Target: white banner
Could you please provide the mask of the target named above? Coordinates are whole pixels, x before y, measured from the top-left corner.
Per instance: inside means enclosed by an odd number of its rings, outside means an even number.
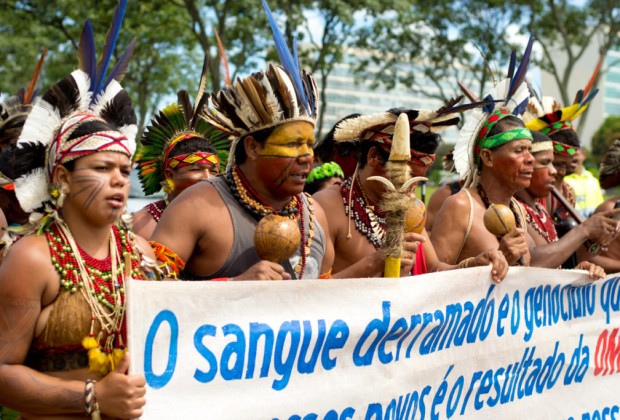
[[[480,418],[616,419],[620,420],[620,281],[616,274],[592,284],[582,272],[512,267],[508,276],[499,286],[492,285],[487,266],[400,279],[370,279],[264,282],[131,282],[128,286],[128,323],[132,373],[143,374],[147,381],[147,402],[143,418],[260,419],[302,420]]]

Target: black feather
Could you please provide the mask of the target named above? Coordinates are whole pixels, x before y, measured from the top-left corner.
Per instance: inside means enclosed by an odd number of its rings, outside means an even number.
[[[125,90],[121,90],[115,97],[104,106],[100,114],[102,118],[119,128],[126,125],[137,124],[137,118],[129,96]]]
[[[8,177],[14,180],[32,171],[32,168],[45,167],[46,148],[43,144],[26,142],[19,145],[12,145],[3,150],[0,154],[0,171]]]

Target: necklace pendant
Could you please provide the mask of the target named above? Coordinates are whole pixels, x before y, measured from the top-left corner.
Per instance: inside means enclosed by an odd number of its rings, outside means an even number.
[[[298,274],[301,272],[301,263],[300,265],[299,263],[295,265],[294,270],[295,273]]]

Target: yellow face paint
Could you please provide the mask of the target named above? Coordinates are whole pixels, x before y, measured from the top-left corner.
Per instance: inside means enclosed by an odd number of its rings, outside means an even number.
[[[315,142],[314,135],[314,127],[311,123],[304,121],[293,121],[282,125],[276,128],[267,139],[264,145],[260,150],[259,155],[262,156],[276,157],[295,158],[314,155],[312,148]]]

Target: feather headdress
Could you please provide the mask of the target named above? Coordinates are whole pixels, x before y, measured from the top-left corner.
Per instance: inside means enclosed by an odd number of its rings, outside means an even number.
[[[32,77],[27,87],[19,91],[17,95],[6,98],[0,105],[0,150],[16,144],[28,115],[31,110],[37,94],[36,85],[48,49],[44,49],[40,57]],[[6,176],[4,168],[0,168],[0,186],[10,184],[14,181]]]
[[[213,94],[203,115],[206,120],[220,130],[234,136],[229,155],[228,168],[233,167],[235,149],[242,136],[293,121],[306,121],[315,124],[318,110],[318,91],[314,77],[310,74],[300,69],[295,44],[291,53],[265,1],[263,0],[263,5],[271,26],[272,33],[282,66],[275,66],[271,64],[265,72],[259,72],[243,79],[238,79],[231,85]]]
[[[463,105],[456,105],[462,100],[463,95],[449,101],[437,110],[416,110],[400,108],[391,109],[385,112],[371,115],[362,115],[358,117],[344,120],[335,127],[334,138],[335,142],[346,142],[364,140],[369,140],[375,142],[389,150],[391,146],[398,116],[404,114],[408,117],[410,134],[421,133],[438,133],[451,126],[455,126],[460,120],[458,114],[467,110],[486,105],[486,102],[479,102]],[[411,147],[415,154],[421,161],[420,163],[426,166],[432,163],[434,159],[434,152],[424,157],[419,153],[419,149],[428,150],[424,145],[418,144],[415,136],[411,136]],[[418,141],[425,142],[425,138]]]
[[[121,0],[117,8],[98,63],[96,59],[95,42],[92,24],[87,21],[82,32],[79,49],[79,68],[53,86],[39,99],[35,102],[20,134],[14,154],[15,192],[24,211],[32,212],[31,221],[40,220],[44,214],[54,212],[55,203],[49,191],[55,166],[98,151],[115,151],[131,156],[135,150],[136,116],[129,97],[120,84],[125,72],[135,44],[134,39],[112,70],[108,72],[109,67],[125,12],[126,0]],[[83,134],[75,139],[71,135],[79,128]],[[97,129],[102,124],[106,126],[105,132]]]
[[[562,130],[574,130],[571,122],[585,111],[592,100],[598,94],[598,89],[593,89],[595,82],[605,57],[603,53],[599,59],[594,71],[584,89],[578,91],[572,104],[566,107],[562,107],[550,97],[543,97],[541,101],[536,98],[531,98],[532,105],[524,116],[524,120],[527,127],[531,130],[540,131],[549,136]]]
[[[152,120],[150,125],[146,128],[136,153],[135,159],[139,171],[138,173],[144,193],[148,196],[161,190],[161,183],[164,179],[164,170],[170,157],[170,152],[177,144],[190,139],[198,138],[212,144],[218,152],[218,156],[208,156],[214,159],[219,168],[219,162],[227,159],[230,146],[228,136],[215,128],[202,117],[208,98],[204,91],[204,84],[208,67],[208,62],[205,56],[199,91],[193,106],[187,90],[178,91],[178,102],[168,106],[159,112]]]
[[[483,148],[489,148],[496,147],[508,141],[520,139],[525,133],[517,133],[513,136],[507,135],[501,141],[486,145],[483,143],[488,139],[487,135],[495,123],[509,115],[522,115],[528,103],[529,92],[524,82],[530,60],[534,38],[531,36],[529,40],[522,59],[518,66],[515,51],[511,54],[507,78],[499,82],[483,99],[489,103],[484,107],[475,109],[469,116],[467,121],[460,131],[454,151],[454,165],[461,178],[465,182],[464,186],[468,187],[476,184],[478,176],[477,170],[479,151]],[[471,92],[465,89],[464,93],[470,97]],[[532,135],[528,133],[530,140]]]

